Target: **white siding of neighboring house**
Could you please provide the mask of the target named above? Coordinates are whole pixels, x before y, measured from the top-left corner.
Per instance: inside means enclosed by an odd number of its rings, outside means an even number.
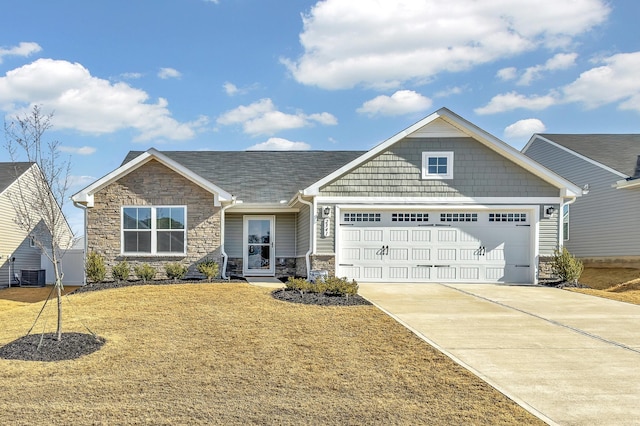
[[[16,213],[10,197],[15,197],[20,195],[18,183],[14,181],[0,196],[0,231],[3,235],[0,239],[0,286],[7,286],[14,272],[20,276],[21,269],[36,270],[41,269],[41,252],[39,248],[30,246],[29,233],[15,223]],[[25,195],[30,195],[28,190],[34,186],[32,175],[27,171],[21,175],[21,187]],[[61,234],[65,243],[72,241],[72,234],[65,224],[61,228]],[[8,259],[15,257],[15,261],[11,266],[12,271],[10,276]],[[49,243],[43,238],[45,246]]]
[[[578,257],[587,258],[631,256],[640,256],[640,189],[619,190],[611,186],[623,177],[580,158],[562,149],[541,140],[537,139],[530,144],[525,154],[545,166],[580,186],[589,185],[589,193],[579,198],[569,208],[569,239],[564,243],[568,250]]]

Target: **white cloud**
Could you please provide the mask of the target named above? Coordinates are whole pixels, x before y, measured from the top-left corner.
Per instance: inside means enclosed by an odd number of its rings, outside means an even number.
[[[526,119],[520,120],[506,127],[504,131],[504,135],[506,139],[515,139],[528,138],[535,133],[540,133],[545,131],[546,127],[540,119]]]
[[[370,116],[382,115],[385,116],[394,116],[423,111],[427,109],[432,105],[432,100],[414,91],[408,90],[397,91],[391,96],[382,95],[365,102],[361,107],[357,109],[358,113]]]
[[[571,2],[558,2],[554,0],[501,0],[489,1],[459,0],[442,7],[442,1],[379,0],[365,8],[358,2],[339,0],[327,0],[316,3],[307,14],[303,14],[303,29],[300,39],[304,52],[298,59],[280,59],[298,82],[327,89],[344,89],[359,85],[378,88],[397,88],[405,82],[424,83],[442,72],[456,72],[544,47],[555,47],[567,45],[577,36],[604,22],[610,10],[605,0],[575,0]]]
[[[223,125],[229,125],[242,124],[244,132],[251,135],[270,135],[282,130],[307,127],[317,123],[324,125],[333,125],[337,124],[337,119],[331,114],[326,112],[307,115],[301,112],[294,114],[287,114],[277,110],[271,99],[265,98],[246,106],[241,106],[226,112],[217,119],[217,123]]]
[[[227,95],[232,96],[238,93],[239,89],[238,90],[237,86],[232,83],[228,82],[223,83],[223,87]]]
[[[499,79],[503,81],[507,81],[515,79],[517,75],[517,68],[513,67],[508,67],[499,70],[496,75]]]
[[[120,77],[123,79],[138,79],[142,77],[144,75],[141,73],[132,72],[129,72],[125,73],[120,74]]]
[[[603,65],[582,73],[577,80],[566,86],[562,90],[566,102],[578,102],[584,104],[588,109],[611,103],[620,102],[619,109],[632,109],[640,112],[640,52],[629,53],[617,54],[602,60]]]
[[[467,87],[463,87],[455,86],[456,87],[447,88],[443,90],[437,92],[432,96],[436,98],[448,97],[452,95],[459,95],[466,91],[468,89]]]
[[[69,175],[68,182],[69,188],[74,188],[81,189],[87,186],[97,180],[97,178],[93,176],[83,175]]]
[[[247,148],[247,150],[274,151],[283,151],[304,150],[308,150],[311,148],[309,144],[302,142],[293,142],[285,139],[279,138],[270,138],[265,142],[260,143]]]
[[[578,55],[575,53],[558,53],[543,64],[527,68],[517,83],[519,85],[529,85],[531,82],[540,78],[542,73],[546,71],[552,71],[566,69],[575,65],[575,61]]]
[[[56,129],[72,129],[83,132],[95,134],[111,133],[125,129],[132,129],[138,132],[135,141],[147,141],[154,138],[162,138],[174,140],[184,140],[192,138],[195,134],[192,123],[181,123],[171,117],[167,101],[160,97],[156,103],[150,103],[148,94],[123,82],[112,83],[107,80],[94,77],[81,64],[51,59],[39,59],[31,63],[7,72],[5,76],[0,78],[0,109],[10,115],[28,112],[34,105],[43,105],[44,112],[55,111],[53,122]]]
[[[632,110],[640,112],[640,60],[640,52],[623,53],[604,58],[598,61],[604,65],[595,67],[584,72],[573,82],[569,84],[542,96],[533,95],[527,96],[514,92],[494,96],[487,105],[473,110],[478,114],[492,114],[514,110],[519,108],[533,110],[542,110],[555,104],[579,103],[590,109],[613,103],[618,103],[618,108],[624,110]],[[562,66],[561,60],[558,66]]]
[[[176,78],[180,78],[182,75],[178,70],[171,68],[161,68],[158,73],[158,77],[162,79]]]
[[[94,147],[86,146],[78,147],[62,146],[62,145],[58,147],[60,151],[74,154],[83,155],[90,155],[96,152],[96,148]]]
[[[542,110],[547,108],[560,102],[557,96],[554,92],[550,94],[542,96],[525,96],[516,92],[510,92],[508,93],[494,96],[486,106],[474,109],[475,114],[483,115],[499,113],[514,110],[519,108],[533,110]]]
[[[0,63],[3,63],[3,56],[17,56],[26,57],[38,52],[42,50],[41,46],[34,42],[22,42],[17,46],[6,48],[0,47]]]

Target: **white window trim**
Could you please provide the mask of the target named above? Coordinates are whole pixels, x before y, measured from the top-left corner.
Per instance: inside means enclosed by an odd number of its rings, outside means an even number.
[[[188,223],[187,225],[188,211],[186,205],[126,205],[121,207],[120,219],[120,231],[121,235],[120,250],[121,255],[135,257],[150,257],[148,256],[160,257],[183,256],[187,254],[187,237]],[[184,243],[182,252],[157,252],[157,238],[156,217],[156,211],[160,208],[184,208]],[[124,208],[151,208],[151,252],[128,252],[124,251],[124,236],[125,232],[124,225]]]
[[[454,157],[454,152],[450,151],[441,151],[437,152],[422,152],[422,179],[441,180],[446,180],[453,179]],[[428,174],[428,159],[434,157],[443,157],[447,158],[447,174]]]

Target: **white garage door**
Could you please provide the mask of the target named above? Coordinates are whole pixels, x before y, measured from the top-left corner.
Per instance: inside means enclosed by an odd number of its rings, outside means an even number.
[[[531,282],[530,238],[531,230],[528,213],[511,211],[479,212],[459,212],[347,211],[343,210],[340,215],[338,247],[338,275],[362,281],[379,282]]]

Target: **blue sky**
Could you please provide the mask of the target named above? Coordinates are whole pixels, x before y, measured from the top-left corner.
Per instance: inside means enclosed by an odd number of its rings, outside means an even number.
[[[37,105],[54,114],[54,127],[46,137],[58,140],[72,162],[73,193],[119,166],[128,150],[224,150],[275,149],[366,150],[444,106],[520,150],[534,132],[561,133],[640,133],[640,31],[637,26],[640,4],[635,0],[608,1],[602,0],[456,0],[444,3],[436,0],[291,1],[283,0],[143,0],[47,1],[23,0],[6,3],[0,18],[0,112],[7,121]],[[82,233],[82,215],[78,209],[66,208],[73,230]],[[0,149],[0,161],[9,161],[7,152]]]

